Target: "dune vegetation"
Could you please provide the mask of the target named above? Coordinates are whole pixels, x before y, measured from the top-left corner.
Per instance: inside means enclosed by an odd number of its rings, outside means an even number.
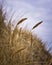
[[[26,30],[22,30],[21,27],[19,30],[18,25],[22,23],[24,23],[22,22],[28,19],[26,18],[24,18],[19,21],[18,22],[15,27],[14,30],[11,30],[11,19],[10,19],[8,24],[6,25],[5,21],[4,23],[6,14],[3,14],[3,10],[1,6],[0,9],[0,65],[52,65],[52,55],[49,53],[50,52],[45,49],[45,44],[44,46],[42,40],[40,40],[40,39],[35,36],[37,35],[34,35],[30,32]],[[34,26],[33,26],[32,30],[36,28],[36,27],[42,23],[42,21],[38,23]]]

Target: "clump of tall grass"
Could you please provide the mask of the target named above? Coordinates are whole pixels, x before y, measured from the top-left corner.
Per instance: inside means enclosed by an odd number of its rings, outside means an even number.
[[[33,36],[32,33],[26,30],[18,29],[20,28],[16,27],[24,21],[28,19],[26,18],[24,18],[19,21],[16,25],[13,31],[11,31],[11,18],[8,24],[7,26],[4,22],[5,18],[5,15],[3,13],[2,7],[0,7],[0,65],[51,65],[52,59],[51,61],[52,57],[49,53],[48,50],[47,52],[43,44],[43,43],[40,39],[36,37],[36,35]],[[42,23],[42,21],[40,22],[33,27],[32,30],[36,28],[36,27]]]

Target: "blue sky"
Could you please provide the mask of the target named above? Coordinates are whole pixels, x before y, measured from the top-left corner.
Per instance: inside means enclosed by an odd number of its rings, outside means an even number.
[[[16,21],[23,17],[27,17],[28,18],[27,22],[22,24],[23,25],[21,25],[24,29],[27,24],[28,31],[29,29],[32,30],[30,29],[34,26],[33,25],[42,20],[43,22],[41,25],[34,30],[33,29],[33,34],[35,32],[39,38],[40,37],[44,42],[48,42],[47,43],[46,47],[49,47],[47,48],[52,47],[52,0],[6,0],[4,1],[5,0],[2,1],[4,5],[4,9],[7,11],[8,15],[8,17],[12,15],[12,12],[16,12],[15,13],[13,17],[13,19],[17,19],[16,20]],[[0,1],[1,3],[1,0]],[[9,14],[10,14],[10,15],[9,16]],[[16,18],[16,17],[17,17],[18,18]],[[16,22],[15,21],[15,23],[16,23]]]

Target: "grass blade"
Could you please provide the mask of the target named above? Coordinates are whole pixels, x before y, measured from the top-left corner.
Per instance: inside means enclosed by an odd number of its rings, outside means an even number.
[[[22,48],[18,50],[12,55],[12,58],[15,54],[20,52],[24,50],[25,49],[27,48]]]

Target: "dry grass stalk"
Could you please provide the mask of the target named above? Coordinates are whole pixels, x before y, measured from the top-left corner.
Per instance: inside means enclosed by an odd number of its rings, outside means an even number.
[[[33,26],[32,30],[41,24],[43,21],[38,22],[35,26]]]
[[[28,19],[26,18],[24,18],[20,20],[17,24],[18,25],[24,21]]]

